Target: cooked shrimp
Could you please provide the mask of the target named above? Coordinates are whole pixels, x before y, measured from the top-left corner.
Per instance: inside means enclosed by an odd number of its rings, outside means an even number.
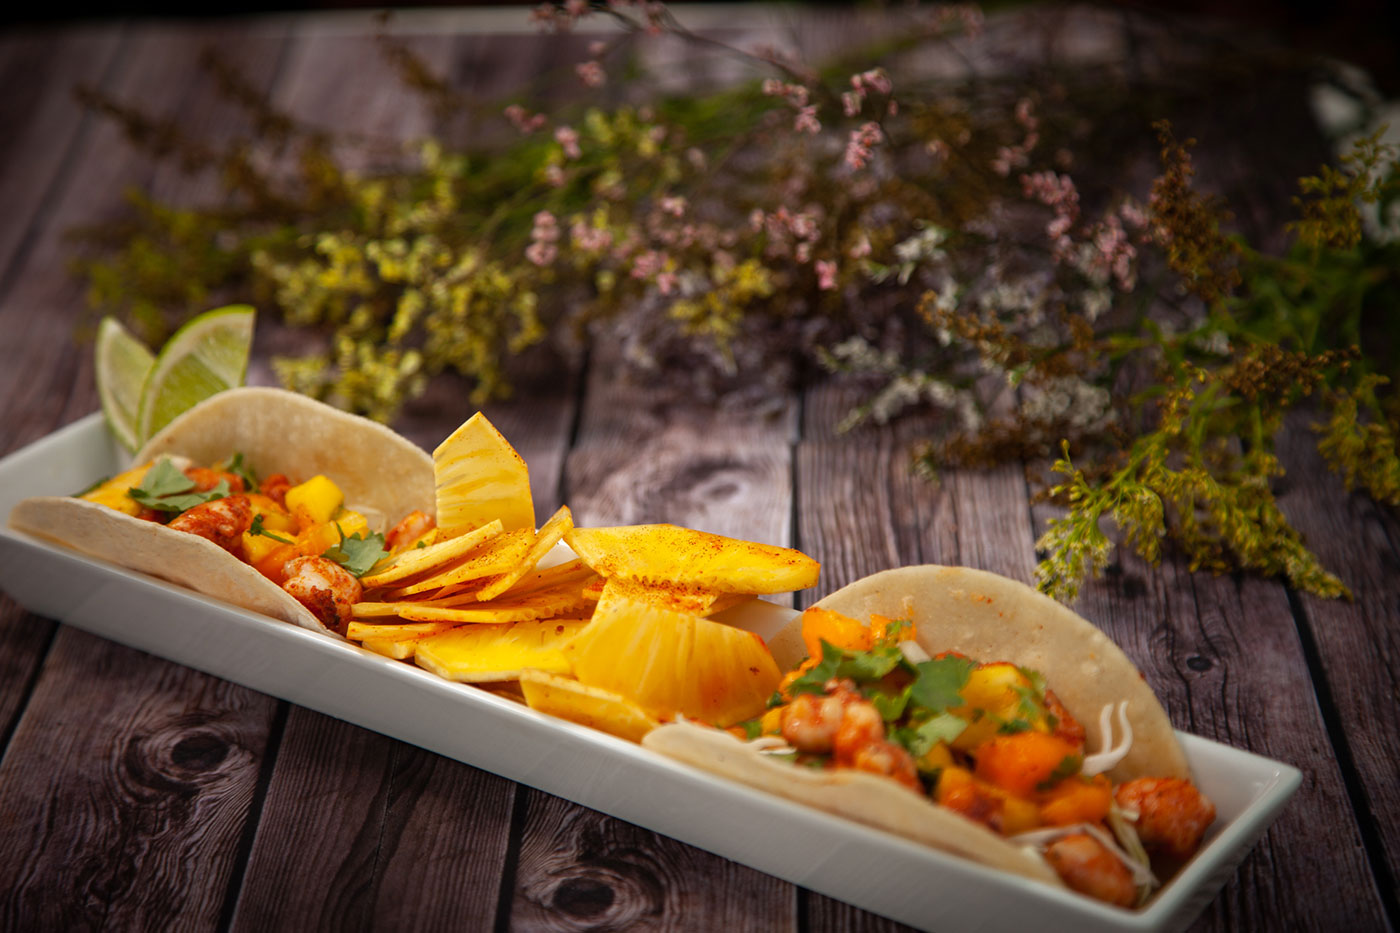
[[[883,718],[872,703],[851,696],[847,699],[841,714],[840,724],[833,739],[833,752],[837,763],[845,765],[852,764],[857,753],[870,744],[884,742],[886,736]]]
[[[1046,848],[1043,856],[1069,888],[1099,900],[1125,907],[1133,906],[1137,899],[1137,889],[1131,870],[1114,854],[1097,839],[1086,833],[1073,833],[1054,840]]]
[[[1188,781],[1180,778],[1139,778],[1124,783],[1116,789],[1115,796],[1120,808],[1140,814],[1134,826],[1145,848],[1179,859],[1189,858],[1199,846],[1204,834],[1215,818],[1215,806]]]
[[[420,510],[415,509],[406,516],[387,533],[385,541],[385,546],[391,553],[409,545],[435,526],[435,520]]]
[[[251,526],[254,514],[249,500],[246,496],[236,495],[199,504],[178,515],[168,523],[167,527],[200,536],[230,551],[240,545],[242,536]]]
[[[287,492],[293,485],[287,476],[280,473],[275,473],[262,480],[259,487],[259,491],[275,501],[284,508],[286,507],[285,497]]]
[[[919,781],[916,764],[909,752],[897,744],[882,739],[860,746],[854,753],[851,760],[851,765],[854,769],[887,776],[913,790],[922,792],[923,788]]]
[[[343,635],[352,617],[352,607],[362,596],[360,581],[335,562],[323,557],[309,557],[303,556],[287,561],[283,568],[286,578],[281,587],[301,603],[329,628]]]
[[[832,679],[826,683],[826,695],[799,694],[783,710],[781,730],[784,739],[798,751],[811,754],[831,754],[836,746],[838,731],[842,728],[847,707],[854,703],[865,703],[856,692],[853,681]],[[853,751],[857,736],[854,732],[846,741]],[[882,725],[878,738],[884,738]]]
[[[1086,737],[1084,728],[1063,705],[1052,690],[1046,689],[1044,695],[1045,708],[1049,714],[1055,717],[1056,725],[1051,733],[1057,737],[1078,746],[1082,749],[1085,743]]]

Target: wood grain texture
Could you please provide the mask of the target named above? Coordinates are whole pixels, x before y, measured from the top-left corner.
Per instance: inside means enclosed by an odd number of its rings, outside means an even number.
[[[58,929],[214,929],[236,861],[238,842],[248,811],[275,704],[259,694],[65,627],[59,636],[0,768],[0,851],[5,852],[5,882],[0,885],[0,928],[19,930]]]
[[[794,406],[783,404],[778,417],[749,416],[704,405],[658,399],[653,391],[616,379],[617,370],[604,355],[594,357],[583,402],[580,433],[567,461],[566,496],[579,525],[667,521],[772,543],[788,543],[791,500],[789,452]],[[593,930],[618,929],[789,929],[795,921],[793,887],[771,877],[577,805],[530,790],[525,794],[526,818],[510,915],[511,925],[526,929]]]
[[[234,916],[233,929],[370,930],[392,928],[420,930],[491,930],[509,831],[513,785],[503,779],[320,714],[301,710],[289,716]]]
[[[529,799],[516,891],[510,921],[513,929],[563,931],[758,930],[779,932],[796,928],[792,885],[690,846],[556,798],[532,793]]]
[[[93,26],[60,30],[22,30],[0,37],[0,86],[9,89],[0,99],[0,125],[7,129],[0,141],[0,215],[7,219],[0,226],[0,282],[4,282],[16,255],[65,170],[65,163],[86,126],[84,115],[71,90],[76,83],[100,83],[122,44],[119,28]]]
[[[1314,419],[1304,416],[1291,421],[1279,449],[1286,471],[1286,490],[1280,497],[1281,506],[1326,566],[1338,574],[1354,593],[1353,601],[1322,600],[1306,594],[1300,597],[1304,633],[1318,652],[1320,684],[1328,709],[1332,748],[1355,772],[1357,785],[1353,793],[1362,824],[1370,830],[1369,846],[1375,849],[1377,882],[1391,897],[1392,919],[1395,915],[1396,879],[1400,876],[1400,706],[1400,604],[1395,597],[1395,583],[1400,577],[1400,522],[1395,514],[1360,492],[1346,494],[1338,477],[1327,472],[1308,424]]]

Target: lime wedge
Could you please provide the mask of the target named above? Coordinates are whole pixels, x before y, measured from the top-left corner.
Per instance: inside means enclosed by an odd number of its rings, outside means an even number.
[[[219,392],[242,384],[246,374],[253,331],[254,309],[246,305],[235,305],[203,313],[185,324],[169,339],[156,358],[142,388],[137,424],[137,435],[143,443],[178,415],[199,402]]]
[[[110,429],[122,445],[134,453],[141,441],[136,427],[143,385],[154,364],[155,356],[144,344],[127,331],[117,319],[107,316],[101,320],[97,333],[95,352],[96,382],[103,412]]]

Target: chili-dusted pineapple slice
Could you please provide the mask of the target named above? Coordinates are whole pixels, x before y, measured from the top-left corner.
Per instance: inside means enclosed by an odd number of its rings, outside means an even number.
[[[416,652],[417,638],[406,639],[374,638],[367,638],[360,641],[361,645],[368,650],[395,660],[406,660],[412,658]]]
[[[588,623],[580,621],[529,621],[506,625],[465,625],[441,634],[427,637],[418,642],[415,659],[419,665],[447,679],[460,682],[494,682],[518,679],[524,669],[529,668],[567,674],[570,665],[561,649]]]
[[[619,597],[605,600],[567,651],[578,681],[625,696],[662,722],[680,715],[724,727],[760,714],[779,683],[780,673],[768,649],[757,635],[688,613]]]
[[[479,592],[477,598],[483,601],[494,599],[512,587],[534,568],[545,555],[557,545],[567,531],[573,528],[572,514],[567,506],[561,506],[539,530],[534,541],[529,550],[515,567],[502,574]]]
[[[465,623],[445,621],[425,622],[407,622],[377,623],[352,620],[347,627],[346,637],[353,641],[363,641],[371,639],[404,640],[420,638],[442,633]]]
[[[433,459],[436,490],[436,518],[440,540],[462,534],[496,519],[501,521],[506,531],[536,529],[527,466],[520,456],[490,422],[479,412],[465,422],[434,450]]]
[[[655,524],[593,528],[576,528],[564,536],[567,544],[591,567],[605,577],[619,577],[648,582],[667,582],[731,593],[778,593],[810,587],[817,582],[820,564],[797,550],[727,537],[667,524]]]
[[[495,624],[538,619],[548,619],[561,615],[576,615],[591,604],[582,596],[582,589],[575,585],[563,585],[547,590],[540,590],[509,599],[503,598],[485,602],[455,598],[414,602],[408,601],[397,604],[396,613],[400,618],[416,621],[452,621]]]
[[[600,578],[578,558],[543,569],[535,568],[502,594],[508,598],[556,586],[575,585],[581,588],[591,585],[595,581],[601,582]]]
[[[389,591],[386,595],[396,599],[440,589],[449,585],[474,581],[508,572],[521,562],[529,552],[535,538],[533,530],[508,531],[493,538],[470,552],[466,556],[419,580]]]
[[[663,608],[708,615],[719,594],[699,586],[680,584],[667,581],[659,582],[645,582],[619,577],[607,578],[599,597],[600,607],[608,600],[620,597],[636,601],[649,603]]]
[[[478,528],[450,539],[404,550],[395,555],[383,569],[361,578],[361,584],[366,588],[379,587],[443,567],[463,557],[479,546],[493,539],[502,533],[504,529],[500,521],[493,520]]]
[[[633,741],[638,742],[659,723],[634,703],[615,693],[583,684],[574,679],[543,671],[526,669],[521,672],[519,681],[526,702],[531,708]]]

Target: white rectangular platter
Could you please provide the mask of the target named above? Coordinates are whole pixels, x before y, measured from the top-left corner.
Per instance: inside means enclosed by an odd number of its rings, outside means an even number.
[[[922,929],[1129,931],[1169,931],[1185,927],[1215,895],[1301,782],[1300,772],[1291,766],[1190,735],[1180,734],[1199,786],[1217,804],[1218,818],[1202,850],[1143,911],[1127,911],[970,863],[897,837],[697,771],[612,736],[540,714],[506,698],[454,683],[343,641],[286,624],[6,528],[0,530],[0,586],[29,611],[417,745],[695,845],[773,875]],[[92,415],[0,461],[0,517],[25,496],[70,494],[126,466],[98,415]]]

